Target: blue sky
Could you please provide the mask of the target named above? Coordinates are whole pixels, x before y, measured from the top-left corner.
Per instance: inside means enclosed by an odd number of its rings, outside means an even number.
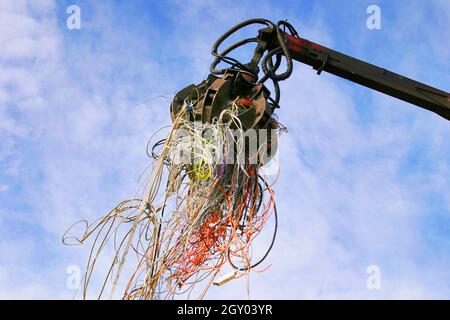
[[[164,98],[150,99],[162,95],[169,96],[189,83],[201,81],[207,74],[211,60],[210,48],[215,39],[233,25],[247,18],[262,17],[272,20],[288,19],[305,38],[447,91],[450,78],[450,27],[450,3],[446,1],[262,1],[255,5],[254,1],[8,1],[0,1],[0,204],[0,298],[71,298],[74,292],[66,286],[68,265],[84,266],[88,247],[63,247],[60,236],[72,222],[85,218],[91,220],[109,211],[117,202],[132,195],[138,186],[137,177],[146,164],[145,146],[150,134],[159,127],[170,123],[168,108],[170,100]],[[325,73],[318,77],[308,66],[294,64],[294,75],[282,85],[282,97],[279,118],[290,130],[280,141],[280,180],[276,187],[280,224],[277,241],[269,258],[272,265],[266,272],[250,275],[250,298],[450,298],[450,164],[449,123],[437,115]],[[235,281],[219,288],[212,288],[206,298],[246,298],[245,281]],[[71,3],[81,7],[81,30],[66,29],[66,9]],[[368,31],[366,9],[372,3],[381,8],[382,29]],[[382,290],[369,290],[366,285],[368,265],[378,265],[381,271]]]

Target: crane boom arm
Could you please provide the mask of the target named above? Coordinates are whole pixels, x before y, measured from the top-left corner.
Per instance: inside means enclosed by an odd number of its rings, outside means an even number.
[[[311,66],[320,74],[323,70],[351,81],[384,93],[434,112],[450,121],[450,94],[443,91],[408,78],[341,53],[310,41],[302,38],[293,36],[285,33],[286,44],[293,59]]]

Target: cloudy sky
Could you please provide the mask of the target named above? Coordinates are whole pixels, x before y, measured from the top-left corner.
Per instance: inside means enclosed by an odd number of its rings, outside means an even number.
[[[0,216],[0,298],[71,298],[75,292],[67,283],[69,266],[84,266],[89,247],[64,247],[60,238],[70,224],[84,218],[91,220],[104,214],[136,190],[138,175],[148,162],[145,152],[146,143],[153,130],[170,123],[168,97],[188,84],[201,81],[208,73],[211,44],[228,28],[247,18],[262,17],[272,20],[288,19],[305,38],[447,91],[450,83],[450,2],[446,0],[420,1],[206,1],[35,1],[1,0],[0,6]],[[282,97],[279,118],[288,128],[280,143],[281,178],[275,187],[280,221],[277,241],[267,261],[271,266],[267,271],[250,275],[250,297],[267,299],[344,298],[450,298],[450,123],[437,115],[325,73],[319,76],[309,67],[295,63],[293,76],[282,85]],[[207,298],[247,298],[246,281],[239,280],[209,291]],[[368,30],[366,8],[373,3],[381,8],[381,30]],[[81,10],[81,29],[68,30],[66,7],[76,4]],[[380,271],[381,287],[375,290],[366,285],[371,265]]]

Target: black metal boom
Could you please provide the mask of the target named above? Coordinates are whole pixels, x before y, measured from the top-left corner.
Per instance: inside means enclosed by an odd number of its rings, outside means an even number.
[[[386,94],[434,112],[450,121],[450,94],[443,91],[408,78],[349,56],[302,38],[296,37],[285,33],[286,44],[293,59],[311,66],[317,70],[318,74],[325,71]]]

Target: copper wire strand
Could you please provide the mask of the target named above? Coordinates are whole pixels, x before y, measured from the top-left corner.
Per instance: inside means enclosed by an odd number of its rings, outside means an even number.
[[[147,152],[153,159],[139,177],[142,183],[134,197],[121,202],[105,216],[89,224],[85,219],[73,225],[63,235],[64,244],[82,244],[93,238],[83,278],[82,297],[87,299],[89,287],[98,287],[98,298],[102,298],[108,289],[110,298],[114,298],[116,290],[121,287],[123,299],[173,299],[180,295],[204,297],[216,277],[226,268],[237,269],[236,279],[247,275],[253,270],[252,257],[252,244],[276,209],[272,186],[279,176],[270,182],[259,164],[248,164],[248,156],[241,150],[245,143],[243,135],[232,136],[232,142],[226,140],[233,127],[243,134],[244,130],[239,119],[240,110],[236,99],[209,124],[205,127],[212,132],[214,138],[207,138],[188,120],[186,103],[178,114],[165,139],[156,143],[158,151]],[[179,165],[174,163],[173,153],[184,146],[175,133],[177,129],[185,129],[193,138],[196,150],[196,163]],[[102,254],[109,249],[110,243],[114,253],[113,260],[106,269],[104,280],[96,285],[92,283],[94,270]],[[230,147],[228,143],[235,144],[235,157],[245,161],[232,164],[214,162],[220,153],[224,154]],[[72,235],[74,228],[84,224],[85,230],[81,236]],[[276,119],[272,119],[279,133],[284,130]],[[158,133],[168,126],[160,129],[151,136],[150,141]],[[120,280],[126,274],[128,278],[125,282]],[[188,103],[197,103],[199,99]],[[270,265],[258,271],[266,270]],[[202,289],[196,289],[201,284]]]

